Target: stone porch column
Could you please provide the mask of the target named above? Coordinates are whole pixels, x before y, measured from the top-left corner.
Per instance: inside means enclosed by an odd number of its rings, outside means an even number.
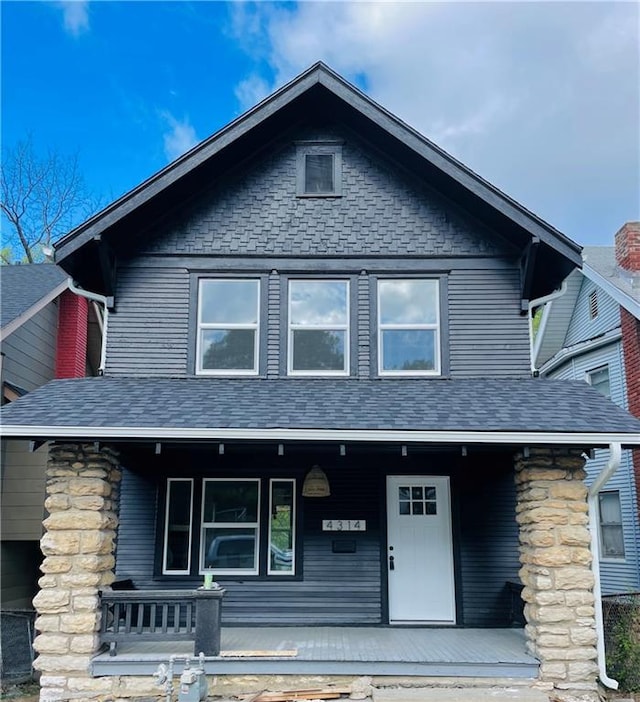
[[[39,582],[41,590],[33,601],[37,612],[36,628],[39,632],[34,645],[38,655],[34,665],[41,673],[41,702],[77,699],[90,699],[111,691],[111,679],[91,679],[88,670],[90,659],[98,649],[98,632],[100,621],[98,590],[114,581],[114,552],[117,522],[118,489],[121,474],[117,452],[108,447],[91,444],[52,445],[49,455],[45,506],[49,513],[44,522],[46,531],[40,543],[45,558],[41,568],[43,574]]]
[[[521,576],[524,587],[522,595],[525,602],[526,631],[529,652],[540,660],[540,681],[553,684],[555,700],[598,700],[596,679],[598,674],[593,589],[594,582],[591,567],[590,534],[588,524],[587,488],[585,484],[584,460],[579,450],[562,448],[532,449],[527,459],[520,453],[515,458],[515,476],[517,492],[516,518],[519,525]]]

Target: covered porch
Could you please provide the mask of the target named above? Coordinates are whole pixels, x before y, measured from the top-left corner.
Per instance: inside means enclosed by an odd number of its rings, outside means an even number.
[[[415,627],[321,627],[223,627],[220,656],[206,658],[205,669],[209,675],[346,675],[404,676],[537,678],[539,661],[526,653],[524,630],[517,628],[500,629]],[[111,657],[106,650],[92,658],[91,675],[152,675],[160,663],[166,663],[171,655],[194,656],[194,644],[188,641],[132,642],[119,644],[117,655]],[[185,660],[177,660],[175,670],[180,671]]]

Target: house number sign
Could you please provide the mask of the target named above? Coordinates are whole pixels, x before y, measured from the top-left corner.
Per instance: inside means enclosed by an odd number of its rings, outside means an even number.
[[[322,531],[366,531],[366,520],[342,520],[334,519],[332,520],[322,520]]]

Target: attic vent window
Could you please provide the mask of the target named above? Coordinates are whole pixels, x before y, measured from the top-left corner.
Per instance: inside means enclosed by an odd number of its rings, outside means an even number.
[[[595,319],[598,315],[598,302],[597,291],[593,290],[590,294],[588,299],[589,311],[590,319]]]
[[[297,145],[298,150],[297,159],[297,196],[302,197],[333,197],[340,196],[342,188],[341,179],[342,162],[341,157],[341,148],[340,144],[316,143],[303,142]]]

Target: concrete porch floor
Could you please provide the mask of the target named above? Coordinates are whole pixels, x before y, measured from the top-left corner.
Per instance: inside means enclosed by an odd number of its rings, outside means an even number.
[[[365,675],[536,678],[538,671],[538,661],[526,653],[524,631],[519,629],[406,628],[390,627],[224,627],[222,633],[221,656],[208,658],[205,667],[208,675]],[[152,675],[160,663],[166,663],[171,655],[194,656],[193,644],[189,642],[134,642],[118,645],[116,657],[104,652],[94,657],[91,668],[93,676],[112,675]],[[249,656],[232,656],[228,652],[263,651],[271,655]],[[182,670],[182,660],[176,663],[176,673]]]

